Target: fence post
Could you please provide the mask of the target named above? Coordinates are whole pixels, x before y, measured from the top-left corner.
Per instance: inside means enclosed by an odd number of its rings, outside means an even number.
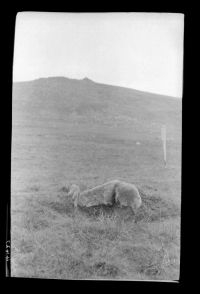
[[[162,125],[161,130],[161,137],[163,144],[164,159],[164,163],[166,167],[166,125]]]

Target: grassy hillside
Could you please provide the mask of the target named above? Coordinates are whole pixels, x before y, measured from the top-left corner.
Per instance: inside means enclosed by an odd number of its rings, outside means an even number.
[[[179,242],[180,224],[181,176],[181,102],[177,99],[114,86],[99,84],[87,79],[81,80],[73,80],[61,77],[57,77],[13,84],[13,103],[11,197],[12,220],[12,275],[17,276],[75,279],[94,278],[99,279],[178,279],[180,246]],[[112,179],[119,179],[134,183],[139,187],[143,200],[143,204],[138,215],[138,225],[134,224],[129,210],[122,211],[116,207],[108,211],[103,208],[86,211],[79,210],[76,215],[65,190],[66,184],[77,183],[83,190]],[[162,146],[160,138],[160,131],[162,123],[167,125],[167,167],[164,167]]]

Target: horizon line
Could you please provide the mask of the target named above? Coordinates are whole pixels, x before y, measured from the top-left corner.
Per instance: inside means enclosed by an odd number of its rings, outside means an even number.
[[[113,84],[107,84],[103,82],[99,82],[95,81],[92,79],[86,76],[83,78],[72,78],[65,76],[58,76],[54,75],[56,76],[49,76],[39,77],[28,80],[15,80],[15,82],[13,78],[12,82],[15,83],[32,82],[42,79],[55,78],[63,78],[71,80],[75,80],[79,81],[88,80],[94,83],[109,86],[119,87],[128,89],[133,90],[140,92],[148,93],[154,95],[167,96],[165,97],[177,99],[182,99],[182,96],[172,96],[167,94],[154,92],[149,91],[145,90],[138,89],[125,86]]]

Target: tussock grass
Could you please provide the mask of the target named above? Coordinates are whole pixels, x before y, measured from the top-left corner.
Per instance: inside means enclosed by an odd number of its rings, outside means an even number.
[[[65,190],[61,189],[56,197],[37,197],[27,199],[22,212],[20,212],[22,222],[16,222],[12,229],[12,276],[60,279],[136,279],[178,279],[179,267],[179,239],[180,227],[178,209],[174,204],[158,197],[148,197],[142,193],[143,204],[138,214],[138,223],[134,224],[131,213],[128,209],[122,210],[118,207],[98,207],[74,210],[72,200],[68,198]]]
[[[166,200],[156,195],[149,195],[145,194],[140,188],[140,193],[142,200],[142,205],[139,210],[138,212],[137,219],[138,221],[142,220],[148,222],[155,221],[172,217],[176,217],[176,216],[180,215],[180,209],[177,204],[175,204],[172,200],[168,199]]]

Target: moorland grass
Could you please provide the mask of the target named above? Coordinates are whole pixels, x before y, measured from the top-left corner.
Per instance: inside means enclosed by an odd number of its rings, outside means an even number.
[[[91,208],[86,211],[79,209],[75,211],[70,198],[67,198],[67,194],[62,188],[56,198],[41,198],[37,197],[27,199],[20,222],[12,228],[12,276],[60,279],[143,279],[162,279],[167,280],[178,279],[179,267],[179,251],[180,213],[178,207],[172,202],[164,200],[158,197],[149,197],[143,193],[142,197],[143,203],[138,215],[138,223],[135,224],[130,210],[126,209],[124,213],[117,207],[107,209],[100,207],[97,214],[97,208]]]

